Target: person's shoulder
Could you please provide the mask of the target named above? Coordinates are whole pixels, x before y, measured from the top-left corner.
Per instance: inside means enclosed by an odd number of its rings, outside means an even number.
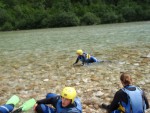
[[[59,95],[55,96],[57,97],[53,97],[56,99],[60,99],[62,97]]]
[[[69,113],[82,113],[82,110],[77,109],[79,108],[73,107],[71,108],[66,112]]]
[[[119,93],[123,93],[123,91],[124,90],[120,89],[116,92]]]
[[[76,97],[74,101],[75,103],[80,105],[81,103],[81,101],[79,97]]]
[[[125,94],[125,92],[121,89],[116,92],[116,96],[119,96]]]
[[[56,101],[54,102],[58,102],[61,98],[61,96],[59,95],[56,96],[51,98],[51,100]]]

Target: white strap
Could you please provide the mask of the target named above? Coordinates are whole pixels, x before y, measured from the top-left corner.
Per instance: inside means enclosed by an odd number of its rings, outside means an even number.
[[[8,108],[4,106],[0,106],[2,108],[4,108],[8,113],[9,111],[9,109]]]

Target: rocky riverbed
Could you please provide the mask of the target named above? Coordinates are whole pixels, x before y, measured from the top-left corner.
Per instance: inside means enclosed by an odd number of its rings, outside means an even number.
[[[0,93],[0,104],[4,104],[11,96],[15,94],[20,97],[20,103],[16,106],[18,107],[25,101],[31,98],[35,98],[36,100],[43,99],[48,92],[60,94],[61,90],[66,86],[71,86],[75,87],[83,105],[83,113],[105,113],[106,111],[98,107],[102,103],[109,103],[111,102],[116,91],[120,89],[122,86],[119,79],[120,72],[128,71],[132,76],[133,80],[133,84],[138,86],[144,90],[150,103],[150,58],[145,58],[150,52],[149,31],[149,27],[147,23],[142,24],[134,24],[129,27],[125,24],[116,26],[118,27],[106,26],[105,28],[96,26],[97,27],[85,27],[84,29],[72,28],[72,33],[68,32],[69,29],[62,29],[62,31],[55,29],[53,30],[39,31],[34,34],[33,31],[24,31],[16,32],[14,37],[11,32],[1,34],[0,41],[1,42],[6,39],[3,43],[0,44],[0,84],[1,88]],[[81,49],[77,46],[84,48],[90,48],[90,53],[99,59],[112,61],[110,62],[105,62],[101,63],[82,66],[79,65],[75,66],[71,65],[76,61],[76,55],[75,53],[76,49]],[[65,38],[69,35],[68,39],[63,39],[61,36],[62,34]],[[79,35],[84,38],[78,39],[76,37]],[[51,35],[55,35],[52,39],[48,39]],[[94,39],[89,38],[85,39],[88,35]],[[24,38],[20,39],[20,36],[27,36]],[[33,113],[32,109],[27,113]],[[42,40],[43,37],[47,37],[44,39],[48,41]],[[53,47],[48,47],[52,43]],[[36,36],[36,38],[31,38],[32,36]],[[90,40],[91,41],[83,42],[86,40]],[[35,49],[30,47],[31,44]],[[123,39],[123,41],[119,41],[119,39]],[[118,32],[114,30],[121,30]],[[61,37],[57,39],[54,37]],[[130,38],[126,38],[127,35]],[[7,40],[9,37],[11,40]],[[106,45],[102,44],[106,42]],[[133,40],[131,38],[134,36]],[[101,38],[99,41],[99,36]],[[50,35],[47,34],[50,32]],[[121,36],[121,38],[117,38]]]
[[[74,86],[78,92],[78,96],[80,97],[83,104],[83,113],[102,113],[106,112],[98,107],[102,103],[110,103],[115,93],[118,89],[122,87],[122,86],[119,80],[120,72],[125,71],[129,71],[132,76],[134,84],[139,86],[145,91],[147,96],[150,102],[150,58],[141,58],[142,54],[150,52],[147,49],[143,52],[138,49],[134,49],[126,48],[125,51],[122,47],[117,49],[112,52],[106,52],[101,56],[104,57],[105,55],[109,56],[108,59],[112,62],[107,62],[89,65],[87,66],[72,66],[73,62],[77,58],[71,56],[69,57],[64,55],[60,56],[55,56],[55,59],[51,60],[47,55],[51,53],[43,52],[41,54],[27,53],[24,57],[20,56],[20,58],[13,56],[5,58],[4,63],[0,67],[0,71],[1,77],[0,75],[1,86],[0,95],[1,93],[0,101],[1,99],[1,104],[5,103],[10,96],[14,94],[18,95],[21,99],[20,105],[24,101],[31,98],[35,98],[36,100],[41,99],[49,92],[60,93],[62,88],[66,86]]]

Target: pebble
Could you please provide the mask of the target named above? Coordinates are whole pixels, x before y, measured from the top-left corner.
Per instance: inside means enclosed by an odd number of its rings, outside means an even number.
[[[49,79],[45,79],[42,81],[46,82],[50,80]]]

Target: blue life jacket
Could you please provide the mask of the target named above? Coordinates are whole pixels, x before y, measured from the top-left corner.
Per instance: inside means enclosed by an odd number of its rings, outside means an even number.
[[[57,103],[57,108],[56,106],[57,110],[56,113],[73,113],[71,112],[78,113],[82,113],[82,107],[81,102],[79,98],[75,98],[74,102],[76,105],[76,107],[74,107],[66,108],[68,107],[64,108],[60,105],[63,105],[61,104],[62,102],[60,98]]]
[[[146,105],[144,100],[143,97],[143,92],[139,87],[133,86],[127,86],[124,88],[121,89],[128,95],[128,103],[127,104],[123,102],[121,102],[121,104],[125,109],[125,113],[144,113],[145,109],[146,109]],[[135,91],[131,91],[127,89],[131,87],[135,87],[136,89]]]

